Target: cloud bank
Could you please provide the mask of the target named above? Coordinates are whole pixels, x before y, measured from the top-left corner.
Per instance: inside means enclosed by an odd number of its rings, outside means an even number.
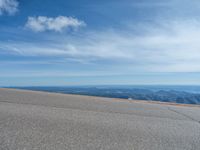
[[[34,31],[37,32],[52,31],[61,32],[65,29],[70,29],[68,28],[75,29],[76,29],[82,26],[83,26],[87,25],[82,21],[72,17],[60,16],[54,18],[43,16],[40,16],[36,17],[28,17],[28,20],[25,26],[25,27]]]
[[[17,0],[0,0],[0,15],[3,15],[3,13],[6,13],[10,15],[14,15],[18,10],[18,4],[19,4]]]

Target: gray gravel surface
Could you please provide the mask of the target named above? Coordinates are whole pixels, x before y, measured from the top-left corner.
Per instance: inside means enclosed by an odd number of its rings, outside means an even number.
[[[200,107],[196,106],[180,106],[165,104],[158,104],[140,101],[132,101],[116,99],[71,95],[47,93],[48,92],[38,92],[10,89],[0,89],[0,150],[200,150]]]

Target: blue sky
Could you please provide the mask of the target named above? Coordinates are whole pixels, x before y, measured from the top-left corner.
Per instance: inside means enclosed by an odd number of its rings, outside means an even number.
[[[197,0],[135,0],[103,0],[99,1],[91,0],[42,0],[33,0],[29,1],[25,0],[0,0],[0,86],[62,85],[129,84],[191,84],[200,85],[200,2]]]

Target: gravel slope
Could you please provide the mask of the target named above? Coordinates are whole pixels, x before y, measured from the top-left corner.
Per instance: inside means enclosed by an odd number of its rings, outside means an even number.
[[[180,106],[164,104],[157,104],[145,102],[131,101],[116,99],[102,98],[86,96],[82,96],[58,94],[9,89],[0,89],[0,150],[198,150],[200,146],[200,107],[194,106]]]

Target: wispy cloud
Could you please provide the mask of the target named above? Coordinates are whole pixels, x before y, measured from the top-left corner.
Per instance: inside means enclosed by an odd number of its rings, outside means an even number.
[[[54,18],[50,17],[43,16],[40,16],[36,17],[28,17],[28,20],[25,26],[25,27],[30,29],[36,32],[51,31],[61,32],[65,29],[72,28],[72,29],[76,29],[82,26],[84,26],[86,25],[85,22],[72,17],[60,16]]]
[[[11,15],[15,14],[18,10],[18,4],[19,4],[17,0],[0,0],[0,15],[2,15],[4,13],[9,13],[7,14]]]
[[[31,56],[35,57],[40,56],[48,57],[49,56],[59,56],[59,58],[64,58],[76,60],[81,63],[86,62],[95,62],[96,61],[104,63],[108,61],[111,68],[118,68],[121,66],[128,70],[146,72],[144,71],[169,72],[199,72],[200,70],[200,33],[200,20],[189,20],[187,21],[166,22],[164,21],[158,26],[147,26],[142,28],[137,26],[136,28],[130,28],[123,32],[119,30],[96,31],[83,33],[82,36],[70,38],[71,37],[52,37],[51,42],[33,42],[29,43],[25,42],[0,42],[0,50],[5,50],[10,53],[14,53],[18,55]],[[135,30],[143,30],[146,31],[139,35],[135,33]]]

